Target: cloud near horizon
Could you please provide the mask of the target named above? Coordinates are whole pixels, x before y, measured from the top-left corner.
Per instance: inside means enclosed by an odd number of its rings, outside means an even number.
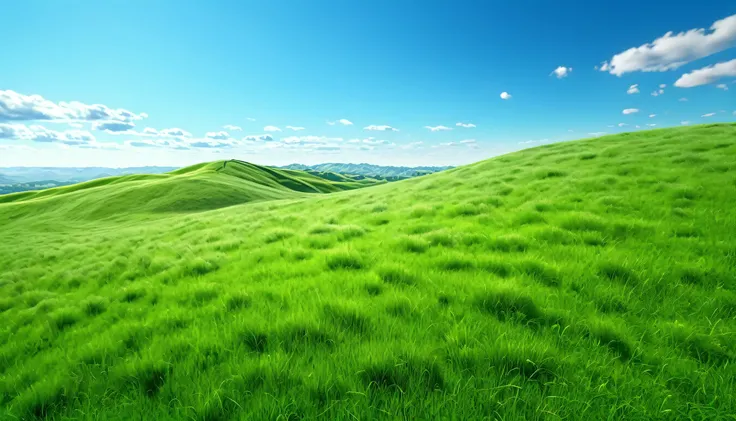
[[[608,61],[603,62],[599,70],[618,76],[628,73],[640,71],[645,72],[662,72],[676,69],[688,63],[725,50],[736,44],[736,14],[714,22],[707,32],[704,28],[693,29],[675,34],[671,31],[649,43],[634,47],[615,55]]]
[[[145,113],[135,113],[121,108],[114,109],[102,104],[87,104],[76,101],[57,103],[46,99],[39,95],[24,95],[11,90],[0,90],[0,122],[5,121],[97,121],[111,120],[125,122],[141,120],[149,116]]]

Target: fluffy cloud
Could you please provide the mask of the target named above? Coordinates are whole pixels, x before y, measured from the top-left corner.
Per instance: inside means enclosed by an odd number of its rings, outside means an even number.
[[[628,125],[629,124],[624,123],[620,123],[619,122],[618,127],[624,127]]]
[[[179,141],[162,139],[137,139],[135,140],[128,140],[124,142],[125,146],[129,147],[138,148],[167,148],[179,150],[186,150],[190,149],[189,147]]]
[[[72,146],[77,146],[96,141],[94,136],[90,132],[82,130],[71,130],[59,131],[51,130],[39,125],[26,126],[22,124],[6,124],[0,123],[0,139],[21,140],[25,140],[46,143],[59,143]]]
[[[373,131],[391,131],[398,132],[399,130],[393,127],[386,125],[370,125],[366,127],[364,127],[364,130]]]
[[[249,142],[267,141],[269,142],[274,140],[273,136],[272,136],[268,134],[264,134],[262,135],[250,135],[243,138],[242,141]]]
[[[402,145],[401,148],[404,149],[408,150],[409,149],[416,149],[420,147],[424,143],[421,141],[415,141],[417,142],[412,142],[408,144]]]
[[[240,126],[230,125],[224,125],[223,128],[230,131],[242,131],[242,129]]]
[[[116,121],[106,121],[102,122],[94,123],[93,128],[96,130],[111,132],[123,132],[131,130],[135,127],[135,124],[130,122]]]
[[[205,136],[206,139],[219,140],[225,140],[230,138],[230,136],[228,132],[222,131],[218,131],[220,132],[207,132]]]
[[[267,132],[281,132],[282,130],[278,127],[269,125],[264,127],[263,130]]]
[[[157,131],[157,135],[161,137],[191,137],[192,134],[182,129],[178,128],[170,128]],[[144,132],[150,130],[156,132],[156,130],[148,128]]]
[[[560,66],[553,71],[552,71],[550,75],[554,74],[558,79],[559,79],[563,78],[567,76],[571,73],[573,69],[570,67]]]
[[[455,126],[466,128],[475,128],[476,126],[475,124],[471,123],[465,123],[459,122],[455,124],[457,125]]]
[[[658,125],[654,123],[649,123],[651,124],[647,124],[647,126],[652,127],[654,127]]]
[[[512,95],[506,92],[502,92],[500,95],[500,98],[504,100],[507,100],[511,98],[512,96]]]
[[[247,119],[246,117],[246,120],[251,122],[255,122],[256,120],[257,119],[253,118],[248,117]]]
[[[90,121],[117,120],[129,122],[135,120],[140,120],[148,116],[144,113],[137,114],[124,109],[113,109],[101,104],[88,105],[77,101],[56,103],[46,99],[39,95],[25,95],[9,90],[0,90],[0,121],[22,121],[45,120],[67,121],[71,120]]]
[[[548,142],[548,139],[543,139],[539,140],[532,140],[522,141],[518,142],[518,144],[523,145],[530,144],[543,143]]]
[[[327,124],[330,125],[334,125],[339,124],[347,126],[349,125],[353,125],[354,124],[350,121],[346,119],[339,119],[341,120],[333,121],[328,121]]]
[[[659,88],[663,89],[666,88],[667,85],[665,84],[661,84],[660,83]]]
[[[452,130],[451,128],[444,126],[441,125],[437,126],[425,126],[423,127],[433,132],[441,131],[445,131]]]
[[[314,144],[336,142],[341,142],[344,140],[341,138],[330,138],[323,136],[290,136],[288,137],[281,138],[281,142],[287,144]]]
[[[712,113],[707,113],[701,116],[705,118],[714,116],[717,113],[713,112],[710,112]]]
[[[688,100],[689,99],[682,97],[684,98],[681,98],[677,101],[682,102],[687,102]]]
[[[632,72],[641,71],[648,72],[674,70],[687,63],[713,54],[724,50],[734,45],[736,41],[736,14],[713,23],[708,32],[704,29],[694,29],[676,34],[669,32],[650,43],[629,49],[613,56],[611,60],[603,63],[599,69],[617,76]]]
[[[627,94],[636,94],[640,92],[638,88],[638,84],[634,84],[629,87],[627,91]]]
[[[289,129],[294,131],[298,131],[305,130],[305,128],[304,127],[292,126],[286,126],[286,129]]]
[[[716,88],[724,90],[728,91],[727,90],[729,89],[727,85],[725,84],[719,84],[715,86],[717,87]]]
[[[720,63],[702,68],[683,75],[675,82],[675,87],[686,88],[690,88],[713,83],[719,79],[725,77],[736,77],[736,59],[734,59],[729,61]]]
[[[653,118],[656,117],[656,114],[651,114],[650,113],[649,118]]]
[[[621,112],[625,115],[627,115],[637,113],[639,112],[639,109],[631,108],[627,109],[625,109]]]

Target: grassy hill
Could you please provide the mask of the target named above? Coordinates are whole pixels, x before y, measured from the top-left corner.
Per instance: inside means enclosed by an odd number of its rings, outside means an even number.
[[[395,179],[408,178],[443,171],[453,167],[434,167],[430,166],[416,167],[388,166],[382,166],[363,163],[361,164],[339,163],[325,163],[310,166],[299,164],[292,164],[282,167],[286,169],[305,170],[309,170],[321,172],[331,172],[343,174],[348,174],[361,175],[369,177],[378,177],[388,179]]]
[[[319,177],[302,171],[280,170],[255,165],[240,161],[232,160],[201,164],[180,169],[164,174],[141,174],[102,178],[68,186],[37,191],[31,191],[0,196],[0,203],[13,203],[18,206],[0,208],[0,219],[6,212],[12,215],[23,215],[33,219],[49,211],[55,217],[78,220],[107,218],[126,219],[135,214],[177,213],[208,210],[249,202],[279,199],[299,198],[311,193],[327,193],[352,189],[375,184],[379,181],[371,179],[358,180],[335,174],[330,177]]]
[[[0,209],[0,418],[93,419],[295,420],[302,419],[728,419],[736,407],[736,124],[722,124],[646,131],[538,147],[424,177],[325,195],[303,195],[307,184],[321,191],[332,190],[288,172],[253,171],[246,163],[206,164],[161,176],[103,182],[98,186],[55,189],[54,195],[20,196]],[[208,211],[197,200],[239,204],[228,192],[248,182],[247,192],[262,199],[288,194],[288,200],[252,202]],[[162,203],[165,193],[178,199]]]

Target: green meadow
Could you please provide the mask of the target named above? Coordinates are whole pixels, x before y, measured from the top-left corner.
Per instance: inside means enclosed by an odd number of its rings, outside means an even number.
[[[637,132],[542,146],[433,174],[391,183],[353,177],[264,168],[238,161],[207,163],[166,174],[113,177],[48,190],[0,196],[0,420],[377,420],[735,419],[736,400],[736,124],[717,124]]]

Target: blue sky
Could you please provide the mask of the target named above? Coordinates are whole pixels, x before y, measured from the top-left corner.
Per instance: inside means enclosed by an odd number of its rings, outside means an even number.
[[[459,165],[538,144],[626,131],[720,121],[736,121],[736,4],[732,0],[691,2],[669,1],[563,2],[535,1],[495,2],[397,1],[346,2],[330,1],[50,1],[29,0],[4,4],[0,39],[4,39],[0,69],[0,166],[91,166],[184,165],[209,160],[236,158],[263,164],[350,162],[402,165]]]

